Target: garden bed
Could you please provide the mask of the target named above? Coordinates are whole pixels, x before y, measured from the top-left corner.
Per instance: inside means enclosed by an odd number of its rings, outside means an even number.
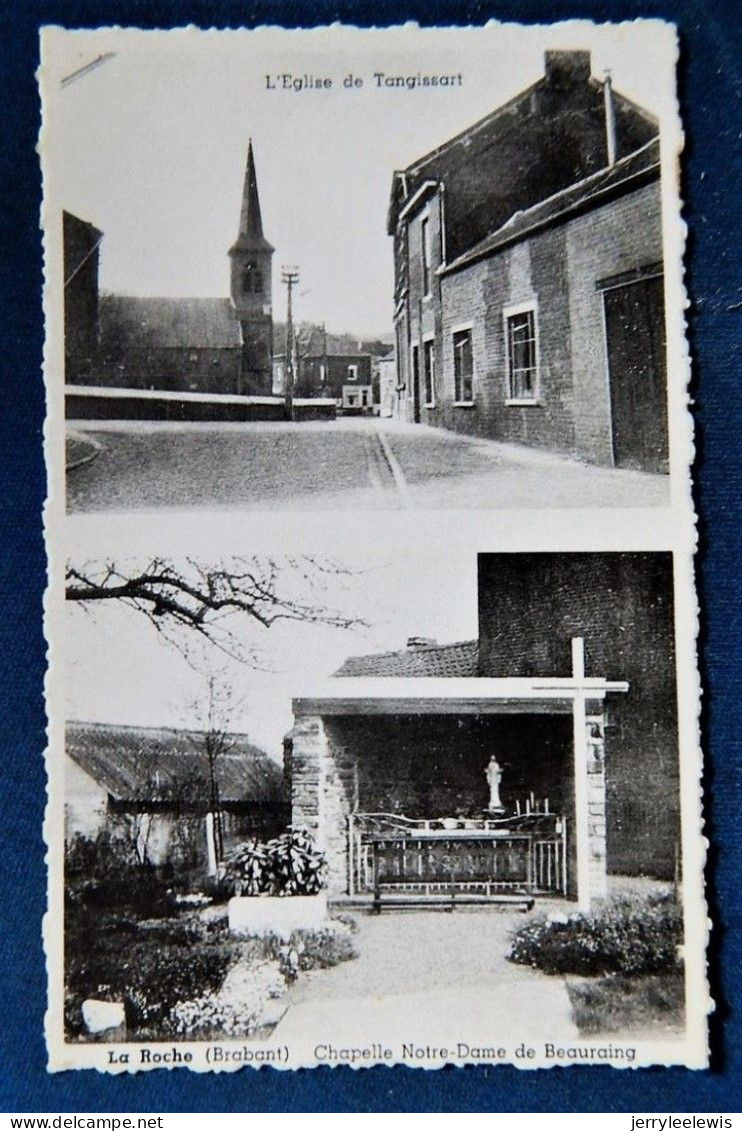
[[[349,925],[331,920],[320,930],[294,932],[287,941],[271,935],[237,939],[229,933],[224,917],[204,919],[194,910],[142,922],[125,914],[78,907],[68,913],[65,932],[66,962],[65,1026],[69,1040],[96,1040],[83,1025],[82,1004],[86,999],[122,1001],[126,1016],[127,1040],[208,1039],[223,1037],[255,1037],[265,1035],[271,1023],[264,1019],[277,1011],[271,1006],[302,971],[332,966],[357,956]]]
[[[684,977],[681,971],[662,974],[635,976],[617,975],[577,982],[568,979],[567,986],[575,1021],[581,1034],[588,1036],[600,1033],[617,1033],[648,1029],[678,1032],[683,1028],[685,1019],[684,990]]]
[[[574,1019],[581,1033],[589,1035],[646,1029],[680,1030],[684,1022],[684,976],[680,957],[682,942],[682,910],[673,892],[667,891],[648,896],[629,893],[614,898],[593,914],[564,911],[533,918],[513,933],[508,958],[514,963],[530,966],[547,974],[568,976],[567,983]]]

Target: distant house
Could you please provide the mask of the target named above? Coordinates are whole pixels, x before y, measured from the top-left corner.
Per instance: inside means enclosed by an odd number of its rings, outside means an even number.
[[[99,330],[99,254],[103,234],[91,224],[66,211],[63,218],[64,330],[65,378],[67,382],[76,382],[88,378],[94,370],[94,362],[97,350]]]
[[[403,650],[351,658],[328,680],[308,685],[294,701],[295,724],[284,747],[294,821],[312,829],[328,856],[331,890],[336,898],[370,896],[379,870],[401,891],[424,885],[445,890],[454,877],[463,889],[493,894],[510,889],[575,897],[584,905],[605,895],[608,872],[671,879],[678,864],[679,777],[671,553],[496,553],[479,555],[479,639],[441,645],[424,637],[412,637]],[[493,805],[491,780],[495,760],[500,792]]]
[[[98,368],[89,380],[80,382],[119,388],[226,394],[241,393],[242,340],[240,326],[229,298],[163,298],[135,297],[103,294],[100,301],[100,343]]]
[[[518,442],[573,455],[599,464],[650,471],[667,471],[667,401],[658,128],[655,118],[591,75],[590,53],[582,51],[546,51],[544,76],[509,102],[393,176],[387,231],[394,238],[396,350],[404,413],[409,420],[508,442]]]
[[[311,398],[317,397],[334,399],[339,409],[348,411],[371,412],[373,405],[372,359],[370,354],[320,354],[298,355],[295,362],[294,391],[296,397]],[[281,395],[285,392],[286,378],[286,354],[276,354],[274,358],[274,394]]]
[[[68,840],[77,833],[92,839],[118,817],[136,817],[144,820],[147,856],[153,864],[185,868],[204,867],[213,855],[213,823],[209,815],[210,786],[202,734],[193,731],[70,721],[66,733],[65,798],[65,835]],[[282,830],[288,818],[281,767],[243,734],[234,734],[232,747],[216,759],[222,829],[226,848],[248,837],[269,838]]]

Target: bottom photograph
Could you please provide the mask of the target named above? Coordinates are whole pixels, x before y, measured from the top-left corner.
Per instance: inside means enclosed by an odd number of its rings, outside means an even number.
[[[697,959],[702,983],[704,922],[690,922],[683,888],[701,877],[684,877],[673,556],[664,552],[450,553],[436,561],[421,548],[418,559],[359,552],[343,558],[255,556],[205,560],[139,557],[67,563],[64,756],[50,762],[64,812],[64,827],[49,835],[52,895],[46,930],[52,984],[48,1028],[52,1069],[91,1066],[116,1071],[178,1065],[205,1070],[267,1064],[287,1068],[327,1065],[509,1063],[521,1066],[705,1062],[705,1001],[689,998],[686,966]]]

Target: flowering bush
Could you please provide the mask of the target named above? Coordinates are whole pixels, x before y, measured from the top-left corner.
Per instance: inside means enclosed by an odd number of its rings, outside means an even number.
[[[682,917],[680,907],[671,893],[640,900],[618,899],[595,914],[563,913],[536,919],[520,927],[513,936],[508,958],[515,963],[532,966],[551,974],[576,974],[589,975],[613,973],[632,974],[656,973],[674,968],[678,946],[682,940]]]
[[[156,919],[139,922],[126,916],[101,913],[84,907],[67,910],[65,921],[66,1022],[71,1036],[80,1036],[85,1034],[81,1012],[82,1002],[88,997],[123,1001],[129,1028],[142,1037],[145,1030],[157,1035],[175,1003],[218,988],[240,952],[238,944],[224,931],[213,929],[194,918]]]
[[[285,990],[285,982],[277,963],[268,961],[252,965],[238,963],[228,974],[220,990],[178,1003],[171,1009],[167,1027],[174,1035],[192,1037],[225,1036],[247,1036],[260,1026],[266,1005],[270,999],[282,996]]]
[[[356,957],[358,952],[352,937],[352,929],[347,923],[333,921],[325,926],[315,929],[304,929],[293,932],[288,941],[272,935],[261,938],[260,943],[263,952],[278,963],[282,974],[290,982],[295,980],[301,972],[317,969],[329,968]]]
[[[225,860],[223,875],[223,886],[229,894],[249,896],[269,895],[274,896],[303,896],[316,894],[325,886],[326,864],[323,854],[316,849],[309,833],[304,830],[292,827],[284,834],[266,843],[245,844],[232,851]]]

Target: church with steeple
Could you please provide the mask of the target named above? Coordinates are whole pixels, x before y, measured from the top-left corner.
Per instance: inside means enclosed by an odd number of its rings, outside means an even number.
[[[274,249],[264,236],[252,142],[249,141],[238,236],[229,251],[230,263],[230,294],[235,314],[240,326],[242,345],[240,391],[249,395],[270,395],[272,387],[272,258]]]
[[[85,365],[68,363],[67,381],[83,385],[96,385],[158,392],[219,395],[271,396],[273,351],[272,292],[272,260],[274,249],[264,236],[252,142],[248,147],[237,238],[229,250],[230,278],[229,297],[166,297],[99,294],[93,286],[89,307],[95,302],[95,318],[90,333],[95,355]],[[71,272],[76,264],[70,238],[66,246],[66,262]],[[97,239],[96,249],[103,237],[91,228]]]

